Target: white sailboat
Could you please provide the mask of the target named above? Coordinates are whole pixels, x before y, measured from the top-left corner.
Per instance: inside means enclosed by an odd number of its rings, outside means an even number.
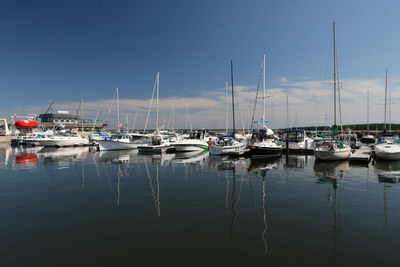
[[[387,101],[387,70],[386,68],[385,91],[385,96],[384,119],[384,126],[383,133],[378,139],[378,144],[375,146],[374,153],[377,159],[386,160],[400,160],[400,140],[399,136],[386,131],[386,127]]]
[[[99,146],[99,151],[118,150],[137,149],[139,145],[142,145],[145,139],[145,135],[143,134],[117,133],[113,135],[109,138],[98,138],[101,140],[96,140]],[[116,91],[117,114],[117,129],[119,133],[120,128],[119,101],[119,90],[117,86]]]
[[[249,145],[249,152],[252,158],[273,157],[280,156],[282,151],[282,146],[279,141],[279,140],[275,135],[272,129],[269,129],[266,125],[266,123],[271,123],[270,121],[266,121],[266,113],[265,109],[266,99],[267,98],[266,93],[266,57],[264,54],[263,59],[263,65],[262,69],[263,73],[263,109],[262,120],[253,122],[255,125],[259,125],[259,129],[253,132],[251,139],[252,141],[251,145]],[[257,92],[255,104],[257,103],[258,91]],[[254,114],[255,108],[254,106],[253,117],[254,121]]]
[[[159,118],[158,114],[159,102],[159,80],[160,74],[161,73],[157,72],[155,82],[155,86],[153,90],[153,96],[154,94],[154,90],[156,90],[156,130],[154,134],[152,134],[151,141],[142,145],[138,146],[139,152],[140,153],[164,153],[173,148],[172,143],[174,137],[173,135],[161,133],[159,129]],[[151,109],[151,105],[149,110],[148,117]],[[147,125],[147,121],[146,120],[146,124],[145,129]]]
[[[234,100],[234,96],[233,73],[233,62],[231,59],[231,75],[232,97],[232,109],[233,123],[233,127],[232,134],[230,135],[225,136],[221,136],[218,141],[218,142],[209,147],[209,151],[211,155],[239,155],[243,154],[246,150],[246,144],[239,141],[235,139],[235,117]]]
[[[336,59],[336,27],[334,21],[333,26],[333,47],[334,57],[333,55],[334,73],[334,122],[333,129],[329,135],[331,135],[331,138],[322,140],[317,143],[314,151],[315,158],[319,160],[333,161],[338,160],[347,160],[351,154],[351,150],[350,146],[335,138],[337,132],[336,125],[336,93],[337,79],[336,72],[337,68]]]

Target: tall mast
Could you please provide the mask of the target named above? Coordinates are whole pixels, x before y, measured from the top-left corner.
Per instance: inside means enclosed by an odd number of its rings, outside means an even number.
[[[287,126],[287,130],[289,130],[289,111],[288,98],[288,94],[286,94],[286,111],[287,115],[286,113]]]
[[[158,130],[159,126],[159,113],[158,115],[159,111],[159,72],[157,72],[156,85],[156,98],[157,96],[156,101],[156,130]]]
[[[81,130],[83,133],[83,97],[82,99],[81,102],[82,100],[81,105]]]
[[[265,126],[266,115],[265,111],[266,93],[266,56],[264,53],[263,60],[263,119],[262,117],[263,122],[263,126]]]
[[[227,103],[228,95],[228,81],[226,81],[225,84],[225,125],[227,135],[228,133],[228,110],[227,105],[228,107]]]
[[[120,121],[119,106],[119,91],[118,87],[116,87],[116,91],[117,107],[117,129],[118,133],[120,129]]]
[[[387,83],[388,69],[386,68],[385,84],[385,95],[384,110],[384,129],[386,129],[386,125],[387,121],[386,117],[387,113]]]
[[[336,25],[334,21],[333,24],[333,55],[334,73],[334,124],[336,127],[336,74],[336,67],[337,69],[336,62]]]
[[[369,134],[369,129],[370,131],[369,126],[369,90],[367,90],[367,134]]]
[[[233,134],[235,137],[235,117],[234,100],[234,93],[233,76],[233,62],[231,59],[231,79],[232,95],[232,105],[233,121]]]

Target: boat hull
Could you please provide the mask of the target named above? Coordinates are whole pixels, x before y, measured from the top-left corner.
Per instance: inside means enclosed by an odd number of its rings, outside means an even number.
[[[319,160],[329,161],[344,160],[348,160],[351,154],[351,149],[344,149],[342,150],[333,150],[329,151],[325,150],[315,150],[314,153],[315,158]]]
[[[178,144],[174,146],[177,152],[191,152],[200,151],[198,152],[204,151],[208,151],[209,149],[207,145],[203,145],[187,144]]]
[[[155,146],[153,145],[149,145],[147,146],[140,146],[138,147],[139,151],[139,153],[148,154],[158,154],[165,153],[170,150],[173,149],[173,146],[169,145],[159,145]]]
[[[252,158],[264,158],[277,157],[281,156],[282,148],[280,147],[265,147],[253,146],[249,146],[249,154],[250,154]]]
[[[232,146],[213,146],[209,148],[209,151],[211,155],[240,155],[245,153],[246,152],[245,147],[247,146],[243,145],[234,145]]]
[[[95,141],[99,144],[99,149],[100,151],[119,150],[123,150],[136,149],[142,144],[138,143],[133,143],[121,142],[109,140],[97,140],[99,141]]]
[[[400,152],[391,153],[389,152],[375,152],[376,157],[377,159],[386,160],[400,160]]]
[[[38,140],[38,142],[41,145],[45,147],[59,147],[78,146],[84,146],[89,144],[89,141],[86,139],[68,139],[56,140],[48,139],[46,140]]]

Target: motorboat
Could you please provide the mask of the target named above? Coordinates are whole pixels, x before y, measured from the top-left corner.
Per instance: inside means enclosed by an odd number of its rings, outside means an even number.
[[[400,160],[400,140],[398,135],[394,135],[386,133],[387,134],[382,135],[378,138],[378,142],[374,149],[374,153],[377,159],[386,160]]]
[[[249,150],[249,154],[250,154],[252,158],[278,157],[281,155],[282,150],[282,146],[278,138],[274,134],[273,130],[264,126],[264,128],[254,132],[251,139],[252,143],[248,146]]]
[[[152,136],[150,142],[145,144],[142,144],[137,147],[139,149],[139,153],[157,153],[157,154],[166,152],[173,149],[173,146],[171,140],[173,138],[171,135],[158,133]]]
[[[209,149],[209,153],[212,155],[231,155],[235,156],[244,154],[247,150],[246,147],[247,147],[246,143],[242,142],[239,141],[234,138],[234,135],[230,135],[228,136],[220,136],[217,142],[212,144],[210,143]]]
[[[205,139],[205,131],[197,132],[197,131],[190,134],[189,134],[188,138],[182,139],[183,140],[179,140],[172,146],[174,146],[176,151],[179,152],[191,152],[196,151],[200,152],[209,150],[209,147],[207,142]]]
[[[284,134],[282,140],[282,148],[286,150],[286,145],[288,141],[289,150],[311,150],[314,141],[312,138],[308,137],[305,131],[306,130],[299,129],[295,129],[293,130],[287,130]]]
[[[89,145],[89,140],[80,133],[78,132],[73,131],[71,132],[64,132],[50,137],[37,139],[37,142],[41,145],[47,147],[59,147],[76,146],[80,146]]]
[[[138,147],[139,146],[144,144],[145,139],[145,135],[139,134],[133,134],[119,133],[111,136],[111,138],[107,138],[100,140],[95,141],[99,144],[99,151],[116,150],[137,149]]]

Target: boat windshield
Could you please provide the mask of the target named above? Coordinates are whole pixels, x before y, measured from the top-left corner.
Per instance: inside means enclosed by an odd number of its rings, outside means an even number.
[[[290,132],[286,132],[283,136],[283,140],[286,141],[288,137],[288,140],[290,142],[300,142],[304,141],[304,138],[305,136],[303,131],[288,131]]]

